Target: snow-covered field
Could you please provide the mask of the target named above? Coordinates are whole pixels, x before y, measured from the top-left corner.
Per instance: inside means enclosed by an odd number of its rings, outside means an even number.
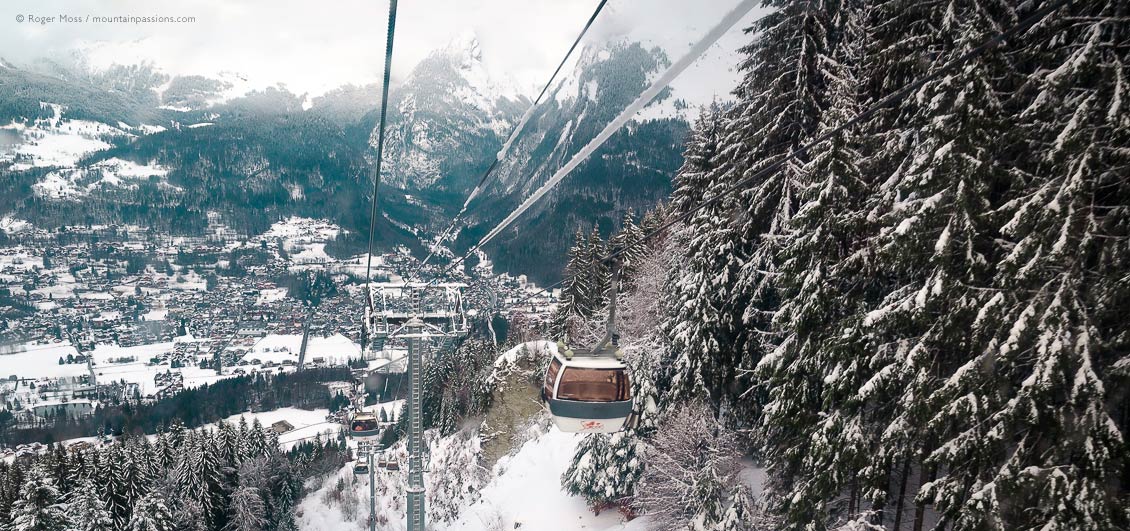
[[[274,363],[279,365],[285,361],[297,362],[301,348],[302,334],[288,335],[270,334],[258,340],[244,356],[243,360],[256,364]],[[325,363],[332,365],[343,365],[351,359],[359,359],[361,355],[360,346],[339,333],[328,337],[311,336],[308,341],[306,359],[306,363],[311,363],[316,358],[323,358]]]
[[[339,226],[327,220],[293,216],[284,220],[275,223],[262,236],[269,239],[282,238],[286,243],[295,244],[302,244],[335,240],[342,230]]]
[[[18,160],[11,168],[17,171],[35,167],[73,167],[84,155],[112,147],[100,138],[107,136],[126,136],[127,132],[102,123],[83,120],[63,119],[64,108],[60,105],[45,103],[41,104],[52,109],[54,115],[50,118],[37,120],[29,125],[24,123],[14,122],[0,128],[21,140],[9,145],[4,152],[0,152],[0,161]]]
[[[270,411],[256,412],[245,412],[227,417],[224,421],[237,425],[242,417],[250,425],[256,418],[263,427],[269,427],[274,423],[285,420],[295,428],[278,436],[282,449],[287,450],[295,444],[304,440],[311,439],[318,435],[322,435],[324,439],[335,437],[344,426],[338,423],[325,421],[329,411],[325,408],[310,410],[288,407]],[[213,423],[205,426],[213,428],[219,423]]]
[[[83,364],[58,364],[59,357],[65,358],[69,355],[78,355],[77,350],[69,343],[54,343],[38,345],[24,345],[17,348],[22,351],[11,353],[0,353],[0,378],[6,378],[11,375],[15,375],[19,377],[53,377],[57,378],[76,377],[87,374],[87,366]]]
[[[344,231],[339,226],[327,220],[293,216],[273,224],[270,229],[263,233],[262,237],[269,240],[278,240],[283,250],[287,252],[293,264],[291,270],[303,269],[313,265],[331,264],[337,262],[325,252],[326,243],[334,240]]]

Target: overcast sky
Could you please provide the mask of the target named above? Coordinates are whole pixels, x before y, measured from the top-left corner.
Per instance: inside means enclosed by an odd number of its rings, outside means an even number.
[[[43,56],[65,56],[79,52],[95,67],[149,61],[171,74],[213,74],[225,71],[243,73],[258,87],[284,82],[294,92],[317,94],[346,83],[370,83],[379,79],[383,61],[387,8],[385,0],[181,0],[157,2],[150,0],[6,0],[0,4],[0,56],[19,65]],[[530,91],[549,75],[596,5],[596,0],[401,0],[399,4],[393,68],[394,77],[401,77],[432,50],[444,46],[456,36],[473,32],[481,43],[484,62],[492,75],[508,75]],[[665,47],[673,61],[735,5],[738,0],[610,0],[587,40],[591,43],[627,38]],[[728,92],[737,78],[735,50],[749,39],[740,31],[759,15],[756,11],[725,37],[675,88],[699,93],[695,99]],[[61,14],[76,16],[195,16],[193,23],[69,23],[58,20],[45,24],[29,21],[30,16],[56,17]]]

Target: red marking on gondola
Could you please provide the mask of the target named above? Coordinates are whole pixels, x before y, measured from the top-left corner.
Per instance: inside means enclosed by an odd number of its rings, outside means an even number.
[[[588,421],[583,423],[582,424],[582,429],[586,430],[591,429],[603,429],[603,423],[596,421]]]

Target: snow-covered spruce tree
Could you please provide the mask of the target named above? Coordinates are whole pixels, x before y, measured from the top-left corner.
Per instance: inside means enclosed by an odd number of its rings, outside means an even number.
[[[706,395],[703,364],[714,366],[719,359],[732,359],[735,322],[727,302],[734,271],[728,256],[735,248],[727,210],[719,203],[713,203],[692,215],[686,222],[672,228],[670,249],[677,250],[678,259],[672,264],[665,282],[664,297],[665,318],[662,327],[670,345],[659,380],[665,406]],[[724,118],[716,104],[703,111],[691,132],[684,155],[685,162],[676,175],[670,215],[685,214],[701,201],[720,192],[726,183],[718,181],[715,172]]]
[[[140,499],[134,508],[126,530],[131,531],[174,531],[175,525],[165,500],[161,496],[151,493]]]
[[[615,503],[627,494],[617,491],[618,479],[609,470],[613,459],[611,438],[608,434],[587,434],[576,448],[573,460],[561,477],[562,488],[571,495],[582,496],[596,512]]]
[[[37,464],[30,469],[11,508],[10,519],[4,527],[4,531],[65,531],[72,523],[67,513],[68,509],[50,471],[47,467]]]
[[[120,443],[124,448],[126,458],[121,473],[120,483],[124,489],[122,493],[124,497],[126,505],[132,508],[136,503],[150,491],[154,472],[152,468],[153,457],[152,452],[152,447],[145,436],[135,438],[128,438]]]
[[[112,515],[107,509],[94,483],[87,479],[76,483],[75,488],[70,494],[68,506],[68,511],[72,524],[68,531],[114,531]]]
[[[9,465],[0,460],[0,471],[5,472],[0,478],[0,522],[6,522],[12,520],[10,518],[12,506],[17,498],[24,482],[24,472],[22,468],[14,463]]]
[[[560,338],[564,337],[568,332],[570,320],[587,318],[590,304],[587,298],[592,289],[584,284],[588,279],[586,273],[588,253],[586,246],[587,240],[579,229],[575,235],[574,244],[568,252],[568,260],[565,267],[563,284],[560,303],[553,319],[553,336]]]
[[[992,215],[998,191],[1008,180],[1000,155],[1006,148],[1006,126],[1000,86],[1009,80],[1008,65],[999,49],[969,59],[955,73],[935,79],[870,122],[869,157],[865,166],[876,186],[868,202],[869,230],[863,244],[873,265],[869,278],[882,281],[863,302],[869,308],[859,327],[872,353],[863,365],[870,374],[855,398],[865,401],[881,435],[862,474],[868,488],[864,493],[884,515],[884,525],[922,529],[930,499],[915,494],[942,474],[973,480],[986,463],[973,457],[945,470],[926,460],[954,426],[930,422],[947,404],[936,391],[956,370],[975,356],[983,339],[974,330],[977,312],[990,295],[983,289],[1002,250]],[[998,29],[1015,21],[1015,14],[1007,3],[989,0],[949,3],[882,2],[874,11],[871,75],[876,98],[931,72],[981,44]],[[975,408],[968,420],[983,427],[985,408]],[[932,50],[932,61],[904,54]],[[857,306],[859,297],[847,302]]]
[[[702,108],[688,136],[683,154],[685,162],[674,177],[674,188],[671,195],[671,210],[676,213],[683,213],[692,209],[705,198],[712,181],[711,173],[714,168],[723,126],[723,112],[721,107],[716,101]]]
[[[738,97],[720,150],[724,155],[717,171],[727,177],[721,179],[731,183],[766,169],[810,141],[818,127],[823,104],[825,79],[822,59],[829,56],[833,34],[830,20],[836,3],[787,0],[767,2],[775,11],[758,21],[752,29],[757,37],[741,51],[747,56],[741,66],[745,75],[735,92]],[[734,358],[720,360],[718,373],[708,387],[727,390],[726,400],[719,405],[735,407],[733,415],[722,408],[723,414],[745,424],[752,418],[754,406],[749,373],[764,355],[776,349],[779,339],[771,323],[780,301],[776,280],[779,253],[793,233],[790,224],[797,207],[797,197],[810,153],[800,153],[796,158],[773,171],[769,171],[727,201],[734,214],[735,237],[744,249],[731,255],[738,270],[729,299],[740,321],[734,345],[736,349]]]
[[[842,514],[859,511],[858,470],[862,469],[868,453],[866,410],[854,396],[867,374],[863,362],[867,353],[854,330],[858,327],[859,301],[870,284],[866,252],[860,255],[858,242],[867,220],[862,209],[869,187],[861,170],[859,128],[848,128],[815,147],[797,177],[797,210],[786,226],[790,236],[779,250],[776,284],[782,302],[772,324],[783,338],[779,346],[760,360],[755,373],[766,400],[758,432],[765,460],[769,465],[770,511],[783,517],[782,527],[802,528],[821,527]],[[832,52],[817,59],[826,101],[816,136],[833,131],[859,115],[859,67],[866,33],[863,2],[841,2],[831,13]]]
[[[1125,69],[1130,60],[1130,34],[1112,18],[1127,11],[1111,2],[1084,2],[1071,5],[1045,19],[1019,43],[1011,58],[1028,75],[1011,105],[1018,110],[1015,131],[1021,155],[1015,159],[1012,184],[1001,207],[1002,235],[1008,249],[992,279],[992,297],[979,308],[977,329],[990,339],[979,354],[948,379],[939,396],[950,404],[932,422],[952,426],[928,462],[949,471],[923,489],[955,529],[1003,528],[1104,530],[1128,527],[1125,478],[1118,480],[1114,471],[1126,464],[1125,417],[1120,427],[1112,396],[1112,368],[1127,347],[1125,319],[1129,291],[1124,281],[1130,268],[1125,242],[1130,234],[1130,184],[1117,171],[1130,163],[1125,147],[1130,145]]]
[[[588,237],[585,246],[586,255],[585,259],[586,265],[582,275],[586,279],[583,284],[586,288],[585,297],[587,308],[586,315],[591,316],[604,308],[607,301],[607,296],[611,283],[609,264],[605,263],[603,259],[608,253],[607,246],[601,237],[598,229],[594,226]]]
[[[647,251],[646,246],[639,243],[644,235],[642,228],[635,223],[633,210],[629,209],[625,214],[622,220],[620,229],[609,240],[608,251],[612,252],[623,248],[623,253],[617,257],[621,265],[621,291],[626,291],[630,289],[634,275]]]
[[[107,447],[101,460],[103,468],[94,474],[101,479],[103,501],[113,517],[115,528],[122,529],[128,524],[132,506],[129,501],[129,487],[126,483],[126,471],[129,467],[128,456],[123,444],[112,444]]]

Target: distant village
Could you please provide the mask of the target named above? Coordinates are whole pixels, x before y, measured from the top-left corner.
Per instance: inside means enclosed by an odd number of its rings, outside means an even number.
[[[0,429],[51,425],[61,419],[91,415],[101,404],[150,401],[225,378],[268,372],[291,372],[304,367],[339,366],[382,355],[378,352],[363,353],[364,255],[338,260],[325,253],[325,246],[338,236],[340,229],[326,221],[294,217],[277,223],[264,234],[249,237],[235,234],[217,216],[207,234],[195,237],[172,236],[129,226],[66,227],[48,231],[6,218],[0,221]],[[556,299],[520,277],[492,274],[489,261],[482,260],[469,279],[464,301],[473,312],[488,311],[536,326],[546,319]],[[374,257],[374,280],[400,281],[418,266],[419,261],[403,248]],[[333,293],[313,301],[293,283],[316,272],[332,279]],[[304,358],[300,359],[304,327],[309,319],[309,337]]]

